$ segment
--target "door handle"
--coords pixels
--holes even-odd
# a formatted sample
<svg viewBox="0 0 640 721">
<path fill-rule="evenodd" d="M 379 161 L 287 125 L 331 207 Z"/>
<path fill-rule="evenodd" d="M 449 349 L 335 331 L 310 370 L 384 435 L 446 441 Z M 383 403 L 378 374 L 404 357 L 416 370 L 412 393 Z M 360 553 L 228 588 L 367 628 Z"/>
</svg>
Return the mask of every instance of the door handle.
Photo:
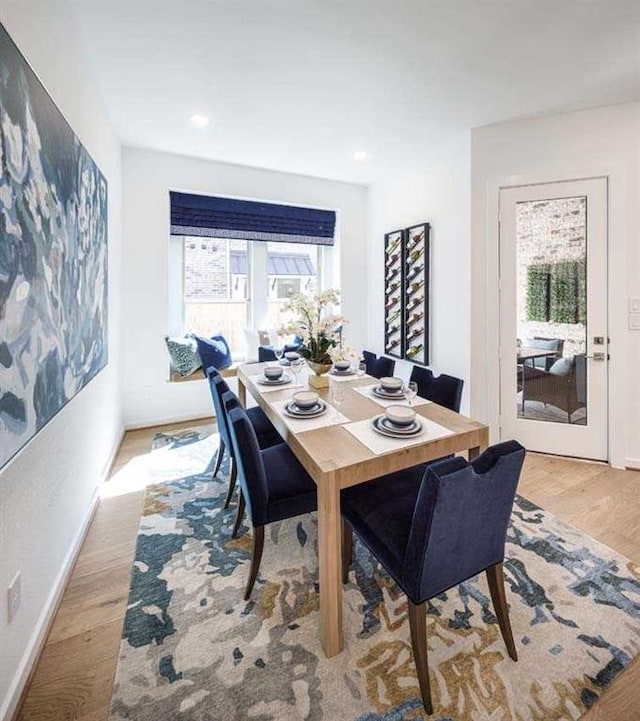
<svg viewBox="0 0 640 721">
<path fill-rule="evenodd" d="M 597 361 L 604 361 L 609 358 L 608 354 L 606 354 L 603 352 L 594 352 L 593 354 L 587 355 L 584 357 L 587 359 L 591 359 Z"/>
</svg>

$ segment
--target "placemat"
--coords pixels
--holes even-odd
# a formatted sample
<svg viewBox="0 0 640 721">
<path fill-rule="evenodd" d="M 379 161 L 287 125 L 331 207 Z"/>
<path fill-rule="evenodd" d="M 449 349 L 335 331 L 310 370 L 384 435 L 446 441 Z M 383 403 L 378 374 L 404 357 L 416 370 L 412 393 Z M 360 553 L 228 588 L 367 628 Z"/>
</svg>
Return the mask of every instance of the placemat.
<svg viewBox="0 0 640 721">
<path fill-rule="evenodd" d="M 301 419 L 292 418 L 284 414 L 284 406 L 289 400 L 275 402 L 270 404 L 272 407 L 283 419 L 288 428 L 294 433 L 299 433 L 332 425 L 348 423 L 350 419 L 340 413 L 336 413 L 336 409 L 327 402 L 328 408 L 326 413 L 318 417 Z"/>
<path fill-rule="evenodd" d="M 416 445 L 454 434 L 455 432 L 419 415 L 419 420 L 423 423 L 424 432 L 415 437 L 409 438 L 391 438 L 377 433 L 371 426 L 371 419 L 352 423 L 344 426 L 353 436 L 375 454 L 379 454 L 396 451 L 400 448 Z"/>
<path fill-rule="evenodd" d="M 373 384 L 371 385 L 363 386 L 353 389 L 362 395 L 386 408 L 390 405 L 401 404 L 407 403 L 406 399 L 402 398 L 400 399 L 387 400 L 374 395 L 372 391 L 378 384 Z M 427 404 L 433 401 L 416 396 L 412 401 L 412 406 L 418 406 Z"/>
</svg>

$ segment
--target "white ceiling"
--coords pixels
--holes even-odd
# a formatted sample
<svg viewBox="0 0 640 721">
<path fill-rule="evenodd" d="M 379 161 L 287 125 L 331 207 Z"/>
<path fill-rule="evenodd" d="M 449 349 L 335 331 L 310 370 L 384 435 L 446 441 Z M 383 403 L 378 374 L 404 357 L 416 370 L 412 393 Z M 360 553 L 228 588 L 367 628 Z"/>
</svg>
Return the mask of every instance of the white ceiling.
<svg viewBox="0 0 640 721">
<path fill-rule="evenodd" d="M 640 99 L 640 0 L 69 0 L 110 116 L 123 143 L 254 166 L 358 182 L 372 182 L 408 160 L 426 164 L 433 149 L 467 129 L 501 121 Z M 187 119 L 194 113 L 208 114 L 212 121 L 206 129 L 193 128 Z M 352 160 L 356 150 L 366 150 L 372 157 L 363 164 Z"/>
</svg>

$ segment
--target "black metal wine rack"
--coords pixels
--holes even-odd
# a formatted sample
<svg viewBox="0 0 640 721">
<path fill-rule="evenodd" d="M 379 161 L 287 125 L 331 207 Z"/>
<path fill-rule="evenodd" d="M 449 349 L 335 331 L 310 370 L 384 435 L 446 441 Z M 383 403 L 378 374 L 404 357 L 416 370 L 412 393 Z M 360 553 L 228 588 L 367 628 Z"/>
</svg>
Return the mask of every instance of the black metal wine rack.
<svg viewBox="0 0 640 721">
<path fill-rule="evenodd" d="M 428 222 L 385 234 L 385 329 L 384 348 L 387 355 L 424 365 L 429 364 L 429 237 L 430 227 Z"/>
</svg>

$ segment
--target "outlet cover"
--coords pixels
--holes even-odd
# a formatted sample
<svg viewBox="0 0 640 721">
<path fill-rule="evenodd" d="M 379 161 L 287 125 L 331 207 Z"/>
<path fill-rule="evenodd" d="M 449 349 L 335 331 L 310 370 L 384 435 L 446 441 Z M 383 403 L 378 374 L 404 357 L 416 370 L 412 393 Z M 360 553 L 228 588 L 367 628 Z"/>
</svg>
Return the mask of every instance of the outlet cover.
<svg viewBox="0 0 640 721">
<path fill-rule="evenodd" d="M 7 591 L 8 615 L 8 621 L 10 624 L 20 608 L 22 596 L 21 581 L 21 573 L 17 572 Z"/>
</svg>

